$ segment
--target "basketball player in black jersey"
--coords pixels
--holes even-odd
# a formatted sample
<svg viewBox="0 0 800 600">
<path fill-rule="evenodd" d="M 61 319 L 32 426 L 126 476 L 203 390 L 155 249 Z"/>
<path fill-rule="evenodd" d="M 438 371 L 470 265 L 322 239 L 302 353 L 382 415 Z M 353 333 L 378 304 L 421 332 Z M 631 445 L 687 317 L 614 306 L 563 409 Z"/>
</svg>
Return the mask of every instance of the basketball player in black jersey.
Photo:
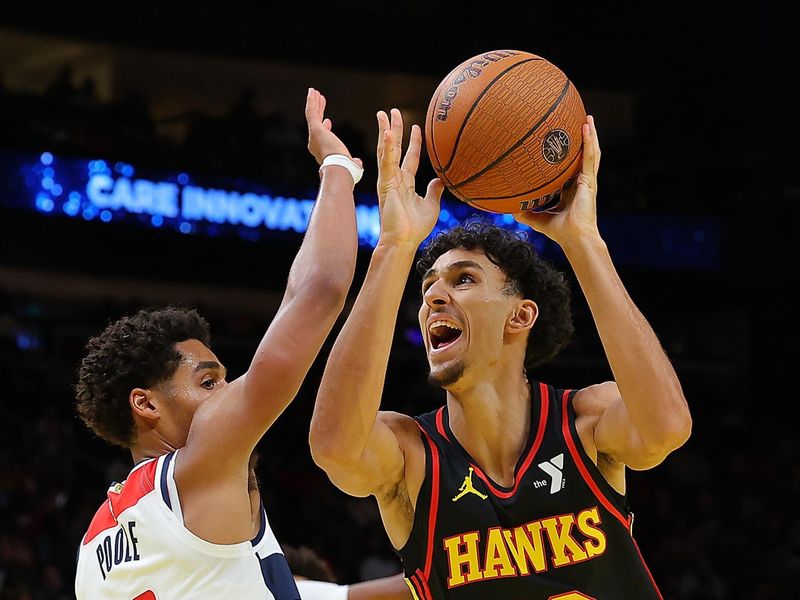
<svg viewBox="0 0 800 600">
<path fill-rule="evenodd" d="M 382 228 L 362 289 L 330 355 L 320 387 L 310 432 L 312 456 L 339 488 L 354 496 L 375 495 L 391 543 L 401 556 L 409 588 L 418 600 L 455 599 L 643 600 L 661 597 L 631 535 L 632 516 L 625 503 L 625 470 L 652 469 L 689 438 L 692 422 L 680 383 L 653 330 L 627 294 L 596 226 L 596 198 L 600 146 L 591 116 L 583 126 L 583 161 L 576 188 L 559 213 L 517 214 L 516 218 L 560 244 L 576 275 L 596 323 L 615 380 L 576 390 L 561 390 L 530 378 L 526 370 L 554 356 L 566 343 L 572 331 L 568 288 L 562 276 L 538 257 L 529 244 L 509 232 L 480 222 L 470 222 L 433 239 L 416 265 L 423 275 L 419 318 L 429 362 L 431 383 L 446 390 L 446 405 L 420 417 L 378 411 L 399 304 L 416 251 L 437 221 L 443 184 L 434 178 L 424 198 L 415 194 L 414 179 L 420 157 L 421 133 L 413 126 L 408 149 L 401 163 L 403 125 L 400 112 L 392 109 L 391 117 L 379 112 L 378 188 Z"/>
</svg>

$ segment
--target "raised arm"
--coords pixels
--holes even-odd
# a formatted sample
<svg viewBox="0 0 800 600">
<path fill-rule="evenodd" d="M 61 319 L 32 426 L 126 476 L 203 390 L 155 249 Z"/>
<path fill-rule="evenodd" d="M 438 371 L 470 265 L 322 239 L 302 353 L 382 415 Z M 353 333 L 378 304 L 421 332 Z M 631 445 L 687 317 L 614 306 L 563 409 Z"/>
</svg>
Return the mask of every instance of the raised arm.
<svg viewBox="0 0 800 600">
<path fill-rule="evenodd" d="M 403 534 L 395 530 L 386 514 L 393 499 L 404 496 L 398 488 L 404 481 L 403 429 L 411 419 L 400 415 L 378 414 L 396 320 L 406 281 L 418 246 L 431 231 L 438 218 L 442 183 L 437 179 L 431 181 L 424 199 L 414 192 L 414 179 L 420 157 L 421 133 L 416 124 L 412 129 L 407 153 L 400 165 L 403 124 L 399 111 L 391 110 L 391 123 L 385 112 L 378 113 L 379 134 L 378 149 L 379 176 L 378 193 L 381 216 L 381 236 L 372 256 L 368 271 L 353 308 L 331 351 L 319 389 L 310 430 L 310 443 L 313 459 L 342 491 L 357 496 L 377 495 L 390 537 L 397 548 Z"/>
<path fill-rule="evenodd" d="M 599 409 L 593 435 L 597 451 L 616 462 L 621 462 L 635 469 L 646 469 L 656 465 L 688 439 L 691 429 L 691 417 L 677 375 L 650 325 L 629 296 L 614 266 L 607 248 L 598 231 L 596 216 L 597 175 L 600 158 L 599 144 L 592 116 L 583 127 L 584 159 L 575 194 L 562 211 L 551 214 L 522 213 L 516 216 L 518 221 L 525 223 L 559 243 L 574 271 L 591 311 L 616 383 L 590 387 L 578 393 L 574 402 Z"/>
<path fill-rule="evenodd" d="M 357 248 L 357 236 L 353 194 L 354 178 L 344 166 L 333 165 L 320 168 L 321 181 L 315 206 L 303 241 L 289 272 L 285 296 L 257 349 L 247 372 L 238 379 L 214 393 L 198 410 L 193 419 L 182 463 L 192 462 L 208 475 L 213 470 L 225 470 L 234 465 L 246 466 L 249 455 L 261 437 L 296 395 L 308 371 L 341 311 L 354 274 Z M 324 119 L 325 99 L 317 90 L 309 89 L 305 111 L 309 134 L 309 149 L 319 164 L 330 154 L 350 155 L 347 148 L 332 132 L 330 119 Z"/>
</svg>

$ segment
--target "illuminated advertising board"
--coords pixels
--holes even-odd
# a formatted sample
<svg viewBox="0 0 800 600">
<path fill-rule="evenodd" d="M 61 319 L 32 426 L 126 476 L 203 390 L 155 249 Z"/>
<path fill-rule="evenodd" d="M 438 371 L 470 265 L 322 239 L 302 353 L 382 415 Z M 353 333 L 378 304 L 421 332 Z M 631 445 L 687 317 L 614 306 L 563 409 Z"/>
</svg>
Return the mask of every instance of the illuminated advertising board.
<svg viewBox="0 0 800 600">
<path fill-rule="evenodd" d="M 170 173 L 142 170 L 124 162 L 113 162 L 101 158 L 87 159 L 59 156 L 50 152 L 35 154 L 0 151 L 0 169 L 6 184 L 0 195 L 0 205 L 35 211 L 47 215 L 107 223 L 132 223 L 151 228 L 170 229 L 186 235 L 234 235 L 249 241 L 295 238 L 305 233 L 314 204 L 314 189 L 303 195 L 276 194 L 267 184 L 236 178 L 207 180 L 184 172 Z M 618 264 L 659 268 L 716 269 L 719 265 L 720 225 L 711 217 L 619 215 L 601 219 L 600 228 Z M 552 241 L 515 222 L 511 215 L 489 213 L 475 209 L 462 202 L 444 198 L 440 218 L 431 235 L 454 226 L 470 216 L 480 215 L 505 228 L 524 232 L 540 253 L 550 258 L 563 256 Z M 359 240 L 361 246 L 374 247 L 380 234 L 380 222 L 375 194 L 360 194 L 356 191 L 356 210 Z"/>
</svg>

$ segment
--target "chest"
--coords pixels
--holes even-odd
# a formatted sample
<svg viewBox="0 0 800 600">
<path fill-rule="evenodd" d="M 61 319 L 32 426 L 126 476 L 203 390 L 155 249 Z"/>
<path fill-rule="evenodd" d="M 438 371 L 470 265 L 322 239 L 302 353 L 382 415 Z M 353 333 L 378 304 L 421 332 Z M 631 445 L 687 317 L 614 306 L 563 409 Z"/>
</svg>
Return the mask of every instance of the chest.
<svg viewBox="0 0 800 600">
<path fill-rule="evenodd" d="M 433 493 L 438 493 L 437 527 L 443 535 L 463 531 L 465 524 L 480 530 L 495 527 L 512 527 L 557 515 L 576 515 L 582 510 L 596 504 L 597 500 L 575 461 L 567 443 L 553 435 L 545 435 L 539 442 L 526 448 L 513 471 L 513 482 L 506 487 L 492 480 L 475 461 L 470 458 L 463 449 L 457 446 L 438 448 L 438 478 L 433 472 L 431 479 L 437 479 L 437 489 L 430 488 Z"/>
</svg>

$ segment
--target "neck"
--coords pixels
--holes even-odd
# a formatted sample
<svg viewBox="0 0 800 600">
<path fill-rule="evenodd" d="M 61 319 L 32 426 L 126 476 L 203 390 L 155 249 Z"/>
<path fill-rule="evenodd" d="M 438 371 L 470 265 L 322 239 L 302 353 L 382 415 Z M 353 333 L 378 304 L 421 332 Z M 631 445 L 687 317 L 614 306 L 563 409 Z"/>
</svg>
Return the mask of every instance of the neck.
<svg viewBox="0 0 800 600">
<path fill-rule="evenodd" d="M 177 449 L 160 436 L 154 436 L 150 434 L 138 436 L 136 444 L 130 447 L 131 455 L 135 465 L 142 461 L 151 458 L 155 458 L 173 451 Z"/>
<path fill-rule="evenodd" d="M 508 361 L 520 367 L 515 370 L 502 369 L 488 378 L 484 372 L 480 381 L 453 386 L 447 393 L 447 399 L 450 427 L 459 442 L 487 475 L 500 484 L 509 487 L 514 483 L 514 469 L 526 445 L 530 432 L 531 396 L 530 387 L 519 362 Z"/>
</svg>

